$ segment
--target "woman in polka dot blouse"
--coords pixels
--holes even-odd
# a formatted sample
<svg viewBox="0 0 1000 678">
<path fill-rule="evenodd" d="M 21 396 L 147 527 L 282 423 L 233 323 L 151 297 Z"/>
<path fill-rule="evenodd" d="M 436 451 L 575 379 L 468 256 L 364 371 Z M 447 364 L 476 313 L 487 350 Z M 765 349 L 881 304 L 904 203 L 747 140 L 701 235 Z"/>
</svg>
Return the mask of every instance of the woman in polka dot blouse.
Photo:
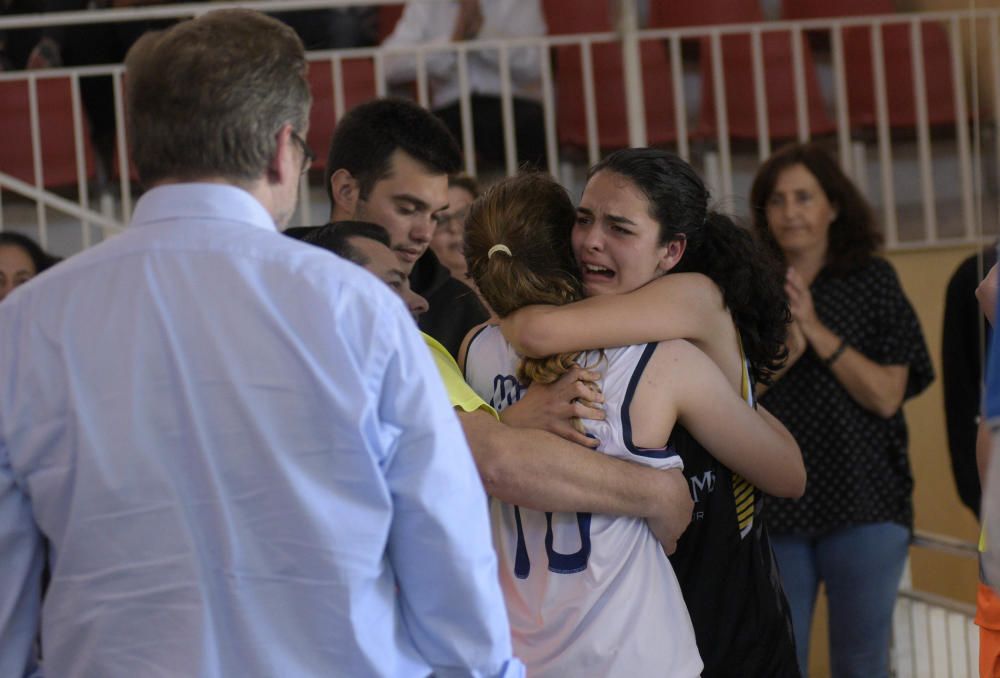
<svg viewBox="0 0 1000 678">
<path fill-rule="evenodd" d="M 772 543 L 791 608 L 800 668 L 806 676 L 810 625 L 819 582 L 823 580 L 828 595 L 832 676 L 888 677 L 888 651 L 895 594 L 904 564 L 912 527 L 912 479 L 907 452 L 907 429 L 900 406 L 928 386 L 934 375 L 920 325 L 890 263 L 874 255 L 880 243 L 871 210 L 828 152 L 814 144 L 796 144 L 777 151 L 759 170 L 750 192 L 754 228 L 787 264 L 786 287 L 793 319 L 788 338 L 789 360 L 760 401 L 785 424 L 801 446 L 809 483 L 800 500 L 774 500 L 769 516 Z"/>
</svg>

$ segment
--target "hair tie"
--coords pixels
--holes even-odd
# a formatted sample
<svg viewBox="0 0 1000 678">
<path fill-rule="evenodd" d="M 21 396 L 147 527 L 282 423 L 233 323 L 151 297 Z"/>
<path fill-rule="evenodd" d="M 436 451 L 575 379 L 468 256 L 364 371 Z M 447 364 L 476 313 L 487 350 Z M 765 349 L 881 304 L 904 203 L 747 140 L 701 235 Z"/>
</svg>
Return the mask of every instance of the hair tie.
<svg viewBox="0 0 1000 678">
<path fill-rule="evenodd" d="M 493 254 L 497 252 L 501 252 L 505 253 L 508 257 L 512 256 L 510 249 L 505 245 L 501 244 L 497 244 L 488 249 L 488 259 L 492 258 Z"/>
</svg>

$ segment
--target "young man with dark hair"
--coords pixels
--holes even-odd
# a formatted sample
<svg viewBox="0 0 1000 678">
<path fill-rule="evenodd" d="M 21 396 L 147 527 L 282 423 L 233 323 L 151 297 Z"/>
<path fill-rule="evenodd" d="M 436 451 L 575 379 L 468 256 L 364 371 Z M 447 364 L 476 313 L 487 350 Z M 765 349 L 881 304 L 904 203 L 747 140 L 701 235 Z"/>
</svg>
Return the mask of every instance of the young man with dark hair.
<svg viewBox="0 0 1000 678">
<path fill-rule="evenodd" d="M 445 126 L 432 114 L 412 102 L 392 98 L 375 100 L 354 108 L 339 122 L 331 142 L 325 175 L 326 185 L 331 202 L 330 221 L 361 220 L 377 223 L 388 231 L 393 249 L 409 275 L 413 290 L 428 300 L 429 308 L 420 319 L 420 329 L 438 340 L 455 356 L 468 330 L 486 320 L 489 314 L 469 287 L 453 277 L 428 248 L 436 227 L 436 217 L 448 207 L 448 176 L 461 170 L 461 157 L 458 145 Z"/>
</svg>

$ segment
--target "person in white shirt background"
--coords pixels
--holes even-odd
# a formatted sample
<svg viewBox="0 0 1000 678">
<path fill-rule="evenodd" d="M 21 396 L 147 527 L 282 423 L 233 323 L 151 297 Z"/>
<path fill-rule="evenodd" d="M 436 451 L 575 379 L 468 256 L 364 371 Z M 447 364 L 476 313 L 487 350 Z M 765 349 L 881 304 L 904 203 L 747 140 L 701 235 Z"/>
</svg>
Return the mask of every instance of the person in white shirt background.
<svg viewBox="0 0 1000 678">
<path fill-rule="evenodd" d="M 424 45 L 440 45 L 457 41 L 536 37 L 546 35 L 547 29 L 540 0 L 442 0 L 409 2 L 393 31 L 381 46 L 396 48 Z M 473 139 L 479 163 L 479 175 L 504 169 L 505 161 L 501 105 L 501 82 L 499 49 L 472 49 L 468 53 L 467 69 L 473 125 Z M 541 60 L 543 52 L 540 48 L 523 46 L 508 51 L 518 166 L 526 164 L 540 169 L 546 166 L 544 127 L 541 99 Z M 427 52 L 425 61 L 430 86 L 431 108 L 445 123 L 459 141 L 463 140 L 461 121 L 458 58 L 454 48 Z M 390 84 L 398 85 L 414 82 L 417 72 L 417 60 L 412 53 L 401 53 L 385 59 L 386 75 Z"/>
</svg>

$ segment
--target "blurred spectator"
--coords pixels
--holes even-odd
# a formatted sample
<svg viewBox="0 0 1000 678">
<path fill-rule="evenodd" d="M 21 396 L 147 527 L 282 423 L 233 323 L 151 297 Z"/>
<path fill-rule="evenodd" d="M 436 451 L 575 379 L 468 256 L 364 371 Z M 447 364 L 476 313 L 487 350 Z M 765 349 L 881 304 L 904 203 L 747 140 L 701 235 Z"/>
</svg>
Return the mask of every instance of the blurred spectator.
<svg viewBox="0 0 1000 678">
<path fill-rule="evenodd" d="M 477 295 L 485 308 L 490 308 L 468 273 L 464 240 L 466 220 L 470 206 L 479 194 L 479 186 L 474 178 L 465 174 L 449 176 L 448 199 L 448 208 L 438 216 L 435 230 L 429 246 L 443 266 L 448 269 L 452 277 L 468 285 Z"/>
<path fill-rule="evenodd" d="M 0 232 L 0 301 L 6 298 L 14 289 L 58 262 L 59 259 L 48 254 L 32 239 L 24 235 L 13 232 Z"/>
<path fill-rule="evenodd" d="M 448 189 L 448 209 L 438 216 L 436 228 L 430 244 L 439 261 L 448 269 L 453 277 L 469 284 L 471 283 L 467 274 L 467 265 L 464 253 L 464 242 L 465 222 L 469 207 L 479 194 L 478 184 L 474 178 L 464 174 L 449 176 Z"/>
<path fill-rule="evenodd" d="M 957 490 L 962 502 L 978 517 L 980 512 L 981 490 L 975 457 L 975 446 L 982 388 L 982 357 L 985 346 L 989 346 L 991 330 L 989 324 L 984 324 L 974 293 L 985 272 L 997 261 L 996 247 L 989 247 L 963 261 L 949 280 L 945 301 L 941 352 L 945 410 L 950 456 Z"/>
<path fill-rule="evenodd" d="M 760 401 L 786 426 L 800 444 L 808 475 L 807 491 L 799 501 L 775 499 L 768 515 L 773 548 L 790 606 L 801 672 L 807 675 L 810 631 L 819 581 L 825 584 L 829 606 L 831 675 L 888 678 L 892 614 L 913 526 L 912 477 L 908 455 L 908 434 L 901 404 L 927 388 L 934 376 L 920 324 L 890 263 L 875 254 L 881 241 L 869 206 L 829 153 L 816 144 L 795 144 L 778 151 L 759 168 L 750 193 L 755 232 L 788 264 L 786 285 L 793 321 L 789 331 L 789 362 Z"/>
<path fill-rule="evenodd" d="M 401 18 L 391 35 L 382 44 L 387 47 L 446 44 L 465 40 L 485 40 L 542 36 L 547 31 L 540 0 L 459 0 L 455 2 L 408 2 Z M 494 48 L 468 51 L 468 81 L 471 92 L 474 145 L 483 169 L 503 169 L 505 161 L 502 115 L 499 51 Z M 519 47 L 508 51 L 518 163 L 544 167 L 546 162 L 543 113 L 540 101 L 541 48 Z M 426 53 L 426 65 L 431 89 L 432 109 L 446 124 L 458 140 L 462 141 L 459 81 L 456 50 L 444 50 Z M 417 60 L 412 53 L 385 60 L 388 81 L 394 85 L 415 81 Z"/>
</svg>

